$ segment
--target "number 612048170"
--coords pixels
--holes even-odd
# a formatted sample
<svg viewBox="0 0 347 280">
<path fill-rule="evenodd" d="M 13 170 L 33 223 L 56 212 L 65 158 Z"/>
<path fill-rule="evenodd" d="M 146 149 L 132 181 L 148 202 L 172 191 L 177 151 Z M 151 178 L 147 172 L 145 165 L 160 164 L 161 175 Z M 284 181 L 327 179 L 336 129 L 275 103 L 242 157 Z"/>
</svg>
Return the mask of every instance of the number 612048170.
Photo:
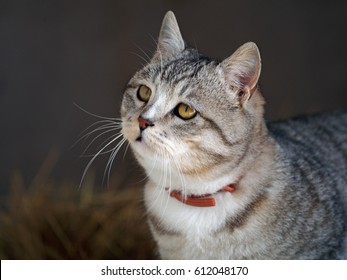
<svg viewBox="0 0 347 280">
<path fill-rule="evenodd" d="M 246 267 L 197 267 L 194 272 L 196 276 L 197 275 L 202 275 L 200 276 L 207 275 L 247 275 L 248 273 L 248 268 Z"/>
</svg>

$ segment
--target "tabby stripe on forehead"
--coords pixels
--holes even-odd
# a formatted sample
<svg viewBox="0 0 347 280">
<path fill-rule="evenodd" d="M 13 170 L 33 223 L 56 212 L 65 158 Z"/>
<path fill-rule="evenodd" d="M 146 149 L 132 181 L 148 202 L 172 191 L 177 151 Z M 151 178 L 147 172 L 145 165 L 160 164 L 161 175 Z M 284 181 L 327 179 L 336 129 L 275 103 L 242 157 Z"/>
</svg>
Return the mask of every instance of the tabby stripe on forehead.
<svg viewBox="0 0 347 280">
<path fill-rule="evenodd" d="M 177 84 L 182 81 L 185 80 L 189 80 L 194 76 L 194 72 L 193 74 L 191 74 L 179 76 L 179 78 L 173 79 L 171 81 L 172 83 Z"/>
<path fill-rule="evenodd" d="M 202 65 L 197 66 L 193 69 L 191 70 L 194 70 L 190 72 L 186 71 L 184 72 L 188 72 L 187 74 L 181 76 L 177 75 L 179 77 L 175 79 L 172 79 L 172 82 L 177 84 L 178 83 L 184 80 L 188 80 L 189 83 L 191 79 L 196 76 L 199 71 L 206 65 L 204 64 L 200 64 Z"/>
<path fill-rule="evenodd" d="M 183 86 L 180 90 L 179 95 L 181 96 L 186 93 L 187 89 L 191 86 L 188 84 L 187 84 L 183 85 Z"/>
<path fill-rule="evenodd" d="M 162 70 L 161 79 L 170 82 L 178 83 L 184 79 L 190 79 L 195 76 L 196 76 L 199 71 L 206 65 L 212 61 L 206 59 L 200 58 L 197 61 L 195 58 L 191 60 L 175 60 L 168 63 L 164 66 Z"/>
</svg>

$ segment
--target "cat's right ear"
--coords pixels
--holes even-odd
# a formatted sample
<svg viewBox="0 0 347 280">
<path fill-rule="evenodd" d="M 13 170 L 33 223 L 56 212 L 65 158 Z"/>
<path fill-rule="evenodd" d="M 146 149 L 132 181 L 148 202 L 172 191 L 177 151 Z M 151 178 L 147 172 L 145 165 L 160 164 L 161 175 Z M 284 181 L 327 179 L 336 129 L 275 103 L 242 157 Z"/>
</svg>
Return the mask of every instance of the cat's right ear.
<svg viewBox="0 0 347 280">
<path fill-rule="evenodd" d="M 252 42 L 248 42 L 243 45 L 236 50 L 231 56 L 224 60 L 221 64 L 222 69 L 225 79 L 230 86 L 238 88 L 239 92 L 238 93 L 242 100 L 245 101 L 250 99 L 257 88 L 257 86 L 261 70 L 261 61 L 260 54 L 258 48 L 256 44 Z"/>
<path fill-rule="evenodd" d="M 182 52 L 185 48 L 185 43 L 180 32 L 178 24 L 174 14 L 172 11 L 168 11 L 165 16 L 163 20 L 159 36 L 156 54 L 155 53 L 155 57 L 158 56 L 161 58 L 169 57 L 173 56 L 178 53 Z"/>
</svg>

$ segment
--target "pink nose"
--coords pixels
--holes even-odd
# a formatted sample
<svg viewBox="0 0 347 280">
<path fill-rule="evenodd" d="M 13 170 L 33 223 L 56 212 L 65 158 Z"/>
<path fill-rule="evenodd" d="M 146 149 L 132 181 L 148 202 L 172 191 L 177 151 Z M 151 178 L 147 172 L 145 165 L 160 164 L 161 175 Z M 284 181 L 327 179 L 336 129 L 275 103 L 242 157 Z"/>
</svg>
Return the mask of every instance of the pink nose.
<svg viewBox="0 0 347 280">
<path fill-rule="evenodd" d="M 139 125 L 140 130 L 143 130 L 150 126 L 154 126 L 154 124 L 153 124 L 148 120 L 147 120 L 140 116 L 138 119 Z"/>
</svg>

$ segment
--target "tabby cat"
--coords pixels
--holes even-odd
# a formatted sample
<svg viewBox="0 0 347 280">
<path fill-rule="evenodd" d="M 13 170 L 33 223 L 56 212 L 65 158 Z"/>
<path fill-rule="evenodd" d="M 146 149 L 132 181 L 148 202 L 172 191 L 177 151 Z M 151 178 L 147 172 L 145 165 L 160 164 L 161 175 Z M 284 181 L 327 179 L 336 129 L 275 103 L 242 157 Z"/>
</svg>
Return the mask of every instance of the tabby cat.
<svg viewBox="0 0 347 280">
<path fill-rule="evenodd" d="M 155 54 L 148 64 L 134 75 L 128 84 L 124 94 L 121 110 L 123 134 L 128 141 L 138 161 L 146 171 L 148 178 L 144 193 L 148 219 L 161 258 L 168 259 L 347 259 L 346 233 L 347 222 L 347 113 L 339 112 L 296 118 L 281 122 L 264 123 L 264 100 L 257 86 L 261 70 L 260 54 L 256 45 L 250 42 L 243 45 L 229 57 L 221 61 L 202 55 L 195 49 L 188 46 L 182 38 L 174 13 L 168 12 L 163 21 Z"/>
</svg>

